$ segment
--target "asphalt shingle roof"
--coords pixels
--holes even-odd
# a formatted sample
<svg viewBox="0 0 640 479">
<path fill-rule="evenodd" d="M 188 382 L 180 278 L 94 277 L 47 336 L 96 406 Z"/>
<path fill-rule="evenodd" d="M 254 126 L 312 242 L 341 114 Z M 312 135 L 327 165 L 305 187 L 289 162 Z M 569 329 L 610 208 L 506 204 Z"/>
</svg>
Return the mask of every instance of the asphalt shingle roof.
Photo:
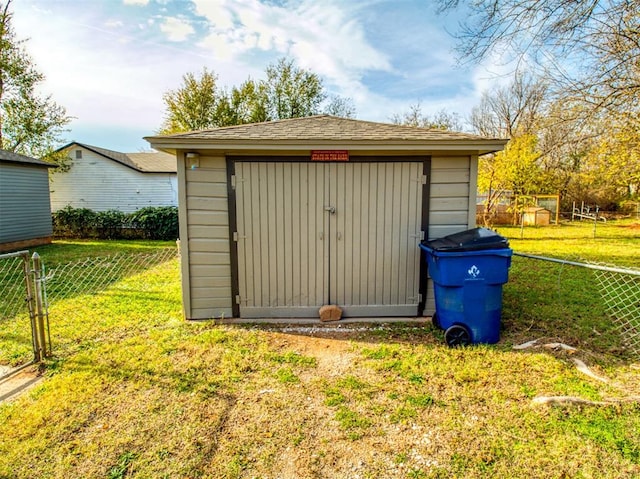
<svg viewBox="0 0 640 479">
<path fill-rule="evenodd" d="M 136 170 L 145 173 L 177 173 L 177 168 L 176 159 L 173 155 L 161 152 L 124 153 L 78 142 L 73 142 L 60 149 L 67 149 L 73 145 L 77 145 Z"/>
<path fill-rule="evenodd" d="M 0 160 L 8 162 L 29 164 L 41 166 L 52 167 L 56 167 L 56 165 L 41 160 L 26 156 L 14 153 L 6 150 L 0 149 Z"/>
<path fill-rule="evenodd" d="M 308 117 L 280 120 L 268 122 L 239 125 L 200 131 L 152 137 L 146 139 L 205 140 L 269 140 L 334 141 L 371 141 L 375 142 L 396 141 L 484 141 L 492 139 L 476 135 L 448 131 L 366 121 L 336 117 L 328 115 L 320 115 Z"/>
<path fill-rule="evenodd" d="M 138 167 L 140 171 L 147 172 L 166 172 L 173 173 L 177 172 L 177 167 L 176 156 L 161 152 L 142 152 L 140 153 L 126 153 L 126 157 Z"/>
</svg>

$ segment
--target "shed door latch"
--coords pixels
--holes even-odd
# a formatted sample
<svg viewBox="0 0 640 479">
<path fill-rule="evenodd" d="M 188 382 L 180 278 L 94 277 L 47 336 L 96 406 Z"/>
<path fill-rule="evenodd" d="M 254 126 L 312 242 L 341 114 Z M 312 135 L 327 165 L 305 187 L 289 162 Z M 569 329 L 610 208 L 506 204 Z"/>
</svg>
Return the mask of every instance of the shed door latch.
<svg viewBox="0 0 640 479">
<path fill-rule="evenodd" d="M 336 214 L 336 210 L 335 206 L 326 206 L 325 205 L 324 210 L 329 212 L 330 214 L 334 215 Z"/>
</svg>

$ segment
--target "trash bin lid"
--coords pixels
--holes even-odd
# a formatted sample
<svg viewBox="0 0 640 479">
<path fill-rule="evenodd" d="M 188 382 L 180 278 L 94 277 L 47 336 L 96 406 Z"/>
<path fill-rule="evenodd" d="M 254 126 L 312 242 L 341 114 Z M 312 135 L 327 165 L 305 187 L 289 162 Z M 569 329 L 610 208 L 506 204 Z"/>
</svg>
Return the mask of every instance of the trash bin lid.
<svg viewBox="0 0 640 479">
<path fill-rule="evenodd" d="M 423 244 L 434 251 L 449 252 L 472 251 L 509 248 L 508 240 L 497 233 L 487 228 L 478 227 L 476 228 L 453 234 L 437 239 L 423 242 Z"/>
</svg>

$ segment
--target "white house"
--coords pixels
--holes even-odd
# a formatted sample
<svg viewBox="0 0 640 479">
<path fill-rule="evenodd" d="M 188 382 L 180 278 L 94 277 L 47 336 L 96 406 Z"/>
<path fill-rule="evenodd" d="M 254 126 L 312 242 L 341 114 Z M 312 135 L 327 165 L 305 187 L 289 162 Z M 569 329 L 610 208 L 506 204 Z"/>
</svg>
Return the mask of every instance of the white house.
<svg viewBox="0 0 640 479">
<path fill-rule="evenodd" d="M 75 208 L 86 208 L 96 211 L 104 211 L 114 209 L 127 213 L 133 212 L 144 207 L 155 206 L 177 206 L 177 172 L 175 156 L 160 152 L 124 153 L 76 142 L 72 142 L 59 149 L 67 152 L 71 161 L 70 170 L 51 175 L 50 187 L 51 207 L 54 212 L 68 206 Z"/>
</svg>

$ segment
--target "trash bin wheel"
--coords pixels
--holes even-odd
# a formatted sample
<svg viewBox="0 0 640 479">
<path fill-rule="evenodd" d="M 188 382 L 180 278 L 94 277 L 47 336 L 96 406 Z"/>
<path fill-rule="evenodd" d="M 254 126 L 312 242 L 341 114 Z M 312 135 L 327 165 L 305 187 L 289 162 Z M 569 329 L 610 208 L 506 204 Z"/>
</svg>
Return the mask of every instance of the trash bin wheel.
<svg viewBox="0 0 640 479">
<path fill-rule="evenodd" d="M 431 319 L 432 323 L 433 326 L 437 329 L 438 329 L 442 330 L 443 328 L 436 313 L 434 312 Z"/>
<path fill-rule="evenodd" d="M 471 334 L 467 327 L 459 324 L 455 324 L 447 329 L 444 334 L 445 342 L 449 347 L 464 346 L 471 344 Z"/>
</svg>

